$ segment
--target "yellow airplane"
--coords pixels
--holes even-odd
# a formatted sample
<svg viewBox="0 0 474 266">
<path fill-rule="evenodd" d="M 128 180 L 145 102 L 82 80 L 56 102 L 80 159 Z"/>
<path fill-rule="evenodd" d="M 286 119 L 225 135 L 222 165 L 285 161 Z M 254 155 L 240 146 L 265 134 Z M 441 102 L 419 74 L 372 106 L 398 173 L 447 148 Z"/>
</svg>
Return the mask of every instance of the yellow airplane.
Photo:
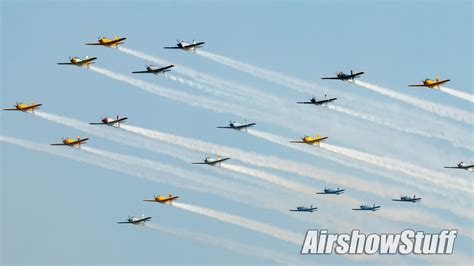
<svg viewBox="0 0 474 266">
<path fill-rule="evenodd" d="M 69 138 L 64 138 L 62 139 L 62 143 L 58 143 L 52 144 L 50 145 L 57 146 L 64 146 L 62 145 L 78 148 L 80 148 L 81 145 L 86 143 L 85 140 L 86 142 L 89 138 L 82 139 L 78 136 L 76 140 Z"/>
<path fill-rule="evenodd" d="M 144 200 L 142 201 L 149 202 L 155 202 L 165 204 L 171 204 L 173 200 L 174 200 L 180 197 L 178 196 L 173 196 L 170 192 L 168 196 L 169 197 L 163 197 L 159 195 L 154 197 L 154 199 L 150 200 Z"/>
<path fill-rule="evenodd" d="M 421 82 L 424 84 L 419 84 L 409 85 L 409 87 L 427 87 L 431 89 L 440 89 L 440 85 L 450 81 L 450 79 L 442 80 L 438 79 L 440 78 L 438 76 L 435 80 L 427 79 Z"/>
<path fill-rule="evenodd" d="M 301 138 L 301 140 L 295 141 L 289 141 L 292 143 L 302 143 L 312 145 L 317 145 L 319 146 L 321 142 L 327 139 L 329 137 L 320 137 L 320 136 L 318 133 L 315 138 L 307 136 L 307 135 Z"/>
<path fill-rule="evenodd" d="M 116 36 L 115 35 L 113 40 L 112 40 L 105 37 L 100 37 L 99 35 L 98 40 L 98 42 L 96 43 L 87 43 L 84 45 L 98 45 L 108 47 L 116 47 L 120 44 L 121 44 L 125 43 L 123 41 L 127 39 L 125 38 L 119 38 Z"/>
<path fill-rule="evenodd" d="M 21 103 L 22 102 L 18 103 L 18 101 L 15 106 L 15 108 L 10 108 L 4 109 L 2 110 L 9 111 L 18 111 L 27 112 L 32 111 L 30 112 L 34 113 L 35 109 L 39 109 L 40 106 L 42 106 L 42 104 L 36 104 L 33 102 L 29 105 Z"/>
<path fill-rule="evenodd" d="M 59 65 L 73 65 L 81 67 L 86 67 L 86 68 L 91 64 L 95 62 L 91 62 L 97 59 L 97 57 L 93 57 L 89 58 L 87 55 L 84 60 L 77 57 L 70 57 L 70 62 L 62 63 L 56 63 Z"/>
</svg>

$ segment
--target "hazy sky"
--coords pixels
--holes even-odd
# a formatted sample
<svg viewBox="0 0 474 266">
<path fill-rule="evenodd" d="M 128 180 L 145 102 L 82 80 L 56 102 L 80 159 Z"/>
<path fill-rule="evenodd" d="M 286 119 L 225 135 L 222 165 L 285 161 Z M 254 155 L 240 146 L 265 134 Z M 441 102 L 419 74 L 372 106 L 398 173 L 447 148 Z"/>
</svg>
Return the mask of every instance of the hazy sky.
<svg viewBox="0 0 474 266">
<path fill-rule="evenodd" d="M 472 261 L 473 236 L 472 173 L 441 168 L 473 157 L 473 125 L 440 116 L 351 84 L 338 81 L 321 81 L 320 77 L 351 70 L 367 72 L 361 80 L 419 99 L 458 109 L 472 117 L 472 103 L 439 91 L 406 87 L 427 78 L 450 78 L 447 87 L 472 94 L 472 1 L 366 1 L 354 3 L 348 1 L 168 2 L 81 2 L 1 1 L 2 34 L 1 93 L 2 108 L 10 107 L 18 101 L 43 103 L 42 111 L 86 122 L 98 121 L 101 116 L 129 116 L 129 125 L 209 142 L 268 157 L 268 164 L 278 159 L 313 167 L 320 180 L 296 174 L 297 169 L 270 169 L 231 159 L 230 164 L 256 169 L 292 182 L 297 182 L 316 192 L 327 186 L 355 187 L 336 199 L 304 194 L 261 181 L 256 177 L 189 163 L 215 154 L 192 150 L 137 136 L 119 129 L 97 129 L 108 137 L 99 137 L 31 115 L 13 112 L 0 112 L 2 135 L 44 144 L 44 149 L 67 157 L 63 157 L 1 142 L 2 212 L 2 264 L 22 263 L 165 263 L 271 263 L 268 257 L 243 255 L 237 252 L 192 240 L 192 236 L 175 235 L 145 228 L 115 224 L 131 215 L 149 215 L 156 224 L 213 236 L 212 240 L 224 239 L 269 250 L 289 259 L 313 263 L 403 263 L 436 262 L 447 263 Z M 358 227 L 366 232 L 398 232 L 407 228 L 432 232 L 454 227 L 461 231 L 452 257 L 375 256 L 366 261 L 345 256 L 299 256 L 300 247 L 251 230 L 172 207 L 143 203 L 143 199 L 170 192 L 180 195 L 180 202 L 205 207 L 255 220 L 297 233 L 302 242 L 308 228 L 326 228 L 334 232 L 347 232 Z M 178 65 L 169 74 L 195 82 L 193 87 L 159 75 L 138 75 L 133 77 L 192 97 L 187 102 L 161 97 L 86 69 L 55 64 L 67 61 L 69 56 L 98 56 L 95 66 L 128 76 L 152 63 L 116 50 L 82 45 L 100 36 L 127 36 L 125 47 L 164 59 Z M 215 129 L 233 119 L 258 123 L 256 129 L 288 140 L 318 133 L 329 137 L 328 144 L 368 153 L 380 158 L 401 161 L 429 171 L 415 176 L 339 155 L 323 149 L 303 147 L 306 154 L 248 134 Z M 314 91 L 298 92 L 281 84 L 250 75 L 195 54 L 161 48 L 175 44 L 176 39 L 206 41 L 203 50 L 313 83 Z M 89 152 L 47 145 L 77 135 L 90 138 L 88 147 L 142 158 L 175 168 L 175 175 L 94 155 Z M 335 105 L 372 116 L 393 126 L 382 126 L 326 108 L 298 106 L 294 102 L 324 95 L 339 98 Z M 215 76 L 230 83 L 250 86 L 261 94 L 247 94 L 235 89 L 228 92 L 180 74 L 179 66 Z M 391 200 L 401 194 L 418 195 L 424 199 L 417 205 L 395 204 Z M 349 209 L 363 203 L 383 205 L 378 213 L 354 213 Z M 317 213 L 287 214 L 287 209 L 312 204 L 321 208 Z M 226 105 L 236 107 L 217 111 L 200 103 L 201 97 Z M 455 181 L 439 184 L 423 179 L 433 172 L 439 177 Z M 454 184 L 463 184 L 467 192 L 450 188 Z M 249 114 L 237 114 L 237 106 Z M 111 141 L 115 133 L 122 143 Z"/>
</svg>

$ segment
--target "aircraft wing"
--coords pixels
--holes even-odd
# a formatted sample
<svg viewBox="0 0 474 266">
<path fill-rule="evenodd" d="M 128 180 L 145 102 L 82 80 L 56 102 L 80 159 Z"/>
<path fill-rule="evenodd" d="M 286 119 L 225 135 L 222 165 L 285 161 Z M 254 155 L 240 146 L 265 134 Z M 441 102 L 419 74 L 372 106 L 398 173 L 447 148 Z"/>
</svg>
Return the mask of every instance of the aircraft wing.
<svg viewBox="0 0 474 266">
<path fill-rule="evenodd" d="M 85 43 L 85 45 L 104 45 L 102 43 L 98 42 L 94 43 Z"/>
<path fill-rule="evenodd" d="M 194 162 L 191 164 L 207 164 L 204 162 Z"/>
<path fill-rule="evenodd" d="M 312 102 L 297 102 L 297 104 L 315 104 Z"/>
<path fill-rule="evenodd" d="M 433 86 L 437 86 L 445 83 L 451 81 L 448 79 L 446 80 L 439 81 L 431 84 L 429 85 Z"/>
<path fill-rule="evenodd" d="M 126 40 L 126 38 L 118 38 L 120 39 L 116 39 L 106 43 L 105 45 L 107 46 L 116 44 L 122 41 Z"/>
<path fill-rule="evenodd" d="M 205 42 L 199 42 L 194 44 L 190 44 L 184 47 L 186 48 L 186 49 L 195 47 L 205 44 Z"/>
<path fill-rule="evenodd" d="M 86 139 L 81 139 L 71 143 L 68 144 L 70 145 L 74 145 L 82 143 L 88 140 L 90 138 L 84 138 Z"/>
<path fill-rule="evenodd" d="M 132 223 L 128 221 L 126 222 L 117 222 L 117 224 L 130 224 Z"/>
<path fill-rule="evenodd" d="M 79 64 L 87 64 L 97 59 L 97 57 L 93 57 L 91 58 L 85 59 L 80 61 Z"/>
<path fill-rule="evenodd" d="M 50 145 L 57 146 L 65 146 L 70 144 L 58 143 L 54 143 L 56 144 L 52 144 Z"/>
<path fill-rule="evenodd" d="M 149 202 L 157 202 L 157 201 L 153 199 L 154 200 L 144 200 L 142 201 Z"/>
<path fill-rule="evenodd" d="M 141 73 L 154 73 L 154 71 L 144 70 L 146 71 L 135 71 L 131 72 L 134 74 Z"/>
<path fill-rule="evenodd" d="M 92 125 L 105 125 L 105 123 L 101 122 L 95 122 L 91 123 L 88 124 Z"/>
<path fill-rule="evenodd" d="M 305 143 L 305 142 L 300 140 L 296 140 L 294 141 L 290 141 L 290 143 Z"/>
<path fill-rule="evenodd" d="M 328 138 L 329 137 L 321 137 L 323 138 L 319 138 L 306 142 L 308 143 L 312 143 L 310 144 L 322 141 Z"/>
<path fill-rule="evenodd" d="M 167 65 L 169 66 L 165 66 L 158 69 L 152 72 L 154 72 L 159 73 L 169 69 L 175 66 L 173 65 Z"/>
<path fill-rule="evenodd" d="M 22 110 L 28 110 L 35 109 L 43 105 L 41 104 L 35 104 L 37 105 L 32 105 L 28 106 Z"/>
<path fill-rule="evenodd" d="M 234 129 L 240 129 L 254 126 L 255 125 L 257 124 L 255 123 L 251 123 L 247 124 L 238 126 L 235 126 Z"/>
<path fill-rule="evenodd" d="M 174 46 L 170 47 L 162 47 L 165 49 L 184 49 L 182 48 L 177 46 Z"/>
<path fill-rule="evenodd" d="M 333 98 L 329 99 L 326 99 L 318 101 L 317 100 L 315 104 L 318 105 L 319 105 L 331 102 L 337 100 L 337 98 Z"/>
<path fill-rule="evenodd" d="M 66 63 L 56 63 L 59 65 L 73 65 L 75 64 L 68 62 L 64 62 Z"/>
<path fill-rule="evenodd" d="M 327 79 L 332 80 L 338 80 L 342 78 L 336 77 L 322 77 L 321 79 L 325 80 L 329 80 Z"/>
<path fill-rule="evenodd" d="M 179 196 L 175 196 L 173 197 L 167 198 L 159 201 L 157 202 L 162 203 L 171 202 L 176 199 L 180 197 Z"/>
<path fill-rule="evenodd" d="M 443 168 L 454 169 L 464 169 L 462 167 L 456 166 L 454 167 L 445 167 Z"/>
<path fill-rule="evenodd" d="M 359 76 L 365 73 L 366 72 L 360 72 L 350 75 L 352 79 L 353 78 L 358 77 Z"/>
<path fill-rule="evenodd" d="M 135 221 L 134 223 L 138 223 L 147 221 L 151 219 L 153 217 L 146 217 L 142 219 L 140 219 Z"/>
<path fill-rule="evenodd" d="M 217 128 L 229 129 L 233 129 L 233 127 L 227 126 L 218 126 Z"/>
<path fill-rule="evenodd" d="M 21 111 L 19 109 L 13 108 L 7 108 L 2 110 L 6 111 Z"/>
<path fill-rule="evenodd" d="M 407 85 L 410 87 L 428 87 L 424 84 L 414 84 L 412 85 Z"/>
<path fill-rule="evenodd" d="M 212 161 L 212 164 L 214 164 L 222 162 L 231 159 L 229 158 L 223 158 L 218 160 Z"/>
</svg>

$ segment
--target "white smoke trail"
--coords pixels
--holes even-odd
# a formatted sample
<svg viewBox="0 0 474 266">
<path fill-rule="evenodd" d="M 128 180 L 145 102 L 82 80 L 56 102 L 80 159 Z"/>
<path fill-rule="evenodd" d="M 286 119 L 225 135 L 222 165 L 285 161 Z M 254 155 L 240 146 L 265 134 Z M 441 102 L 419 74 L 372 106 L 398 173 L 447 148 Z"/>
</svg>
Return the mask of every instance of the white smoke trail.
<svg viewBox="0 0 474 266">
<path fill-rule="evenodd" d="M 269 114 L 263 114 L 257 111 L 231 104 L 226 103 L 201 96 L 193 95 L 178 91 L 169 89 L 120 74 L 104 69 L 93 66 L 90 66 L 89 69 L 95 72 L 116 80 L 121 81 L 154 94 L 193 106 L 211 110 L 220 113 L 228 113 L 253 117 L 259 117 L 266 116 L 268 120 L 277 119 Z"/>
<path fill-rule="evenodd" d="M 281 264 L 290 264 L 295 265 L 299 263 L 295 260 L 291 259 L 288 255 L 283 255 L 279 252 L 256 246 L 247 244 L 243 244 L 227 239 L 219 238 L 208 234 L 191 231 L 181 228 L 176 228 L 165 226 L 161 224 L 156 224 L 148 223 L 143 226 L 157 231 L 201 243 L 213 246 L 217 248 L 222 248 L 246 256 L 257 257 L 273 261 L 273 262 Z"/>
<path fill-rule="evenodd" d="M 221 212 L 214 210 L 192 205 L 181 203 L 176 203 L 172 205 L 172 206 L 195 213 L 228 223 L 240 226 L 251 230 L 256 231 L 281 240 L 298 245 L 302 245 L 301 244 L 303 240 L 302 237 L 295 233 L 281 229 L 277 227 L 253 220 L 235 215 L 230 214 Z"/>
<path fill-rule="evenodd" d="M 306 194 L 312 196 L 314 195 L 314 189 L 311 188 L 302 184 L 286 180 L 278 176 L 274 175 L 261 171 L 242 166 L 235 165 L 223 163 L 222 162 L 221 167 L 225 169 L 239 173 L 241 173 L 263 179 L 268 182 L 276 184 L 276 185 L 284 187 L 293 191 Z"/>
<path fill-rule="evenodd" d="M 464 191 L 469 193 L 473 193 L 472 189 L 469 182 L 440 173 L 435 172 L 409 163 L 395 160 L 390 158 L 382 157 L 366 153 L 325 143 L 321 143 L 319 147 L 337 154 L 345 156 L 355 160 L 361 161 L 383 168 L 400 172 L 440 186 L 444 188 L 449 188 Z M 309 154 L 321 157 L 323 154 L 313 149 L 309 149 L 300 145 L 293 145 L 283 138 L 268 133 L 255 130 L 249 131 L 249 133 L 260 138 L 297 150 L 305 152 Z"/>
<path fill-rule="evenodd" d="M 361 81 L 355 79 L 354 83 L 361 87 L 366 88 L 386 96 L 399 100 L 403 102 L 411 105 L 423 110 L 436 114 L 440 116 L 448 118 L 465 123 L 469 124 L 473 124 L 473 115 L 469 113 L 459 109 L 453 107 L 445 106 L 431 102 L 415 98 L 408 95 L 402 94 L 376 85 Z"/>
<path fill-rule="evenodd" d="M 426 131 L 414 128 L 407 127 L 401 126 L 387 120 L 384 120 L 370 114 L 365 114 L 345 107 L 332 105 L 331 104 L 326 107 L 333 110 L 358 118 L 371 122 L 378 125 L 383 126 L 403 132 L 413 134 L 424 137 L 435 138 L 446 141 L 450 142 L 454 147 L 462 148 L 474 151 L 474 147 L 456 138 L 451 135 L 445 134 L 444 132 Z"/>
<path fill-rule="evenodd" d="M 446 93 L 459 98 L 467 101 L 474 102 L 474 95 L 469 93 L 460 91 L 445 87 L 440 87 L 439 90 Z"/>
</svg>

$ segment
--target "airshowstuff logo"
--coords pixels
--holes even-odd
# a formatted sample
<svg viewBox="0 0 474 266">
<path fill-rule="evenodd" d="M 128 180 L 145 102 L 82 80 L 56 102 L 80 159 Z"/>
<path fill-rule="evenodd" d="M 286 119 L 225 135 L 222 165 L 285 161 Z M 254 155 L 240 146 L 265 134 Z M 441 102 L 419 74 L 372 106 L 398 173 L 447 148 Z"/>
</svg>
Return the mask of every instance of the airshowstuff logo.
<svg viewBox="0 0 474 266">
<path fill-rule="evenodd" d="M 325 230 L 313 230 L 311 229 L 307 231 L 301 251 L 301 254 L 309 254 L 313 255 L 322 254 L 330 254 L 334 253 L 339 254 L 401 254 L 405 255 L 410 254 L 452 254 L 458 230 L 454 229 L 445 229 L 436 234 L 431 234 L 420 231 L 416 231 L 408 229 L 395 234 L 367 234 L 360 233 L 360 230 L 354 230 L 350 233 L 332 234 Z"/>
</svg>

